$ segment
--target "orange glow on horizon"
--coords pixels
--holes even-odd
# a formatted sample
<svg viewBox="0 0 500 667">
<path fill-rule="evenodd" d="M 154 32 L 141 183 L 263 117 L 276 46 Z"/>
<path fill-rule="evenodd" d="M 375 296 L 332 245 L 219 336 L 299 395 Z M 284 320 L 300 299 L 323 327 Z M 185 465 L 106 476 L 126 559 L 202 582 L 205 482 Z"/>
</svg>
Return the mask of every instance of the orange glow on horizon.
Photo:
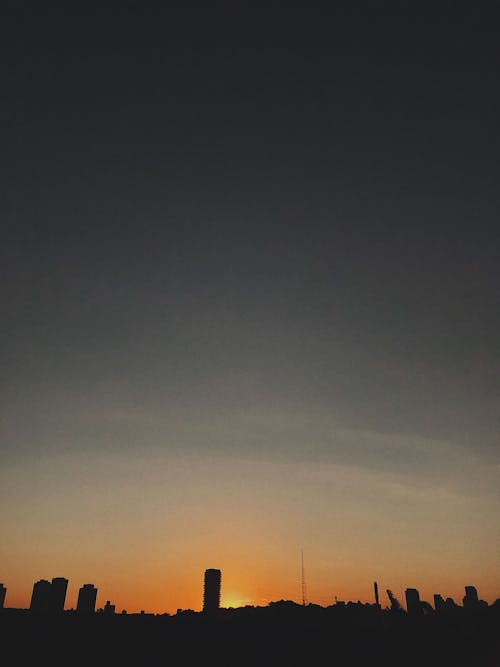
<svg viewBox="0 0 500 667">
<path fill-rule="evenodd" d="M 347 466 L 245 462 L 244 471 L 237 461 L 194 459 L 168 462 L 157 456 L 118 461 L 104 454 L 91 463 L 95 472 L 91 490 L 76 486 L 83 466 L 90 466 L 89 457 L 60 463 L 61 474 L 39 494 L 33 480 L 40 471 L 24 471 L 3 478 L 4 491 L 17 499 L 3 519 L 2 578 L 7 590 L 6 607 L 29 607 L 34 580 L 63 576 L 69 580 L 66 609 L 75 608 L 79 587 L 90 582 L 98 588 L 97 609 L 109 599 L 117 611 L 175 613 L 178 608 L 201 610 L 204 569 L 215 568 L 222 570 L 221 604 L 225 607 L 249 604 L 260 606 L 282 599 L 301 601 L 301 572 L 300 549 L 304 549 L 308 601 L 326 606 L 336 600 L 373 602 L 373 581 L 378 581 L 383 606 L 387 604 L 385 589 L 390 587 L 399 598 L 406 587 L 418 588 L 422 599 L 432 602 L 434 592 L 461 602 L 466 585 L 476 585 L 481 598 L 491 603 L 500 596 L 497 537 L 488 528 L 498 514 L 495 494 L 477 497 L 401 481 L 387 475 Z"/>
<path fill-rule="evenodd" d="M 161 580 L 144 577 L 137 588 L 123 582 L 114 580 L 104 584 L 95 579 L 93 583 L 99 588 L 96 609 L 102 608 L 108 599 L 116 606 L 117 614 L 126 609 L 130 614 L 143 610 L 149 613 L 175 613 L 178 608 L 200 611 L 202 607 L 203 576 L 204 570 L 199 570 L 196 577 L 180 576 L 169 581 L 166 576 Z M 269 572 L 257 577 L 255 572 L 252 576 L 240 574 L 234 566 L 222 570 L 221 607 L 266 606 L 271 602 L 283 599 L 301 603 L 299 572 L 294 573 L 296 581 L 286 587 L 283 579 L 273 577 Z M 391 588 L 396 596 L 404 603 L 404 588 L 416 586 L 419 590 L 422 599 L 433 602 L 433 593 L 440 593 L 445 597 L 451 596 L 461 605 L 465 585 L 476 585 L 480 596 L 490 604 L 499 597 L 499 590 L 487 585 L 485 578 L 477 576 L 464 581 L 460 587 L 443 577 L 440 581 L 429 576 L 428 581 L 400 581 L 396 578 L 387 581 L 379 576 L 378 581 L 382 607 L 387 606 L 386 588 Z M 373 602 L 373 581 L 366 577 L 357 585 L 346 578 L 345 584 L 334 585 L 332 578 L 320 581 L 312 568 L 308 590 L 308 602 L 325 606 L 334 604 L 335 598 L 346 601 Z M 6 607 L 28 608 L 33 580 L 40 578 L 52 578 L 49 574 L 34 577 L 32 581 L 18 580 L 6 581 L 7 591 Z M 89 578 L 62 572 L 69 580 L 65 609 L 75 608 L 79 587 Z M 59 570 L 53 576 L 62 574 Z"/>
</svg>

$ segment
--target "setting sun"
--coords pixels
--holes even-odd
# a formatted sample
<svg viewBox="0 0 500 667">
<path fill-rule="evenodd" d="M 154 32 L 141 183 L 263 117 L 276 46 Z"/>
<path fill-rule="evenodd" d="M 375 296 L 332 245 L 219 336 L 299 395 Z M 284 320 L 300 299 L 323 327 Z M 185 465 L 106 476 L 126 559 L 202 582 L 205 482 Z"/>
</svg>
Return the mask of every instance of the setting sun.
<svg viewBox="0 0 500 667">
<path fill-rule="evenodd" d="M 221 599 L 221 606 L 225 608 L 235 608 L 242 607 L 248 605 L 256 605 L 253 599 L 247 598 L 236 592 L 230 592 L 226 594 L 222 594 Z"/>
</svg>

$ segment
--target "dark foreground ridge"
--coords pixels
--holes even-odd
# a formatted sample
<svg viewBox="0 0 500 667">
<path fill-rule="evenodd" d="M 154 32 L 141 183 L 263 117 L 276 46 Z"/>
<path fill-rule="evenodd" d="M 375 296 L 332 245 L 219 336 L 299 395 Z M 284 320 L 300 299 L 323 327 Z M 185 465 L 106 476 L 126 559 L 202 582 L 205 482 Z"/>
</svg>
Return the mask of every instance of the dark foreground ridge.
<svg viewBox="0 0 500 667">
<path fill-rule="evenodd" d="M 212 613 L 180 611 L 175 615 L 125 614 L 100 614 L 84 615 L 69 611 L 54 615 L 36 614 L 23 610 L 4 609 L 0 614 L 1 650 L 5 665 L 38 666 L 81 665 L 120 665 L 124 667 L 146 665 L 349 665 L 452 665 L 497 666 L 500 653 L 500 602 L 471 611 L 463 608 L 414 616 L 401 610 L 381 609 L 373 604 L 350 603 L 323 607 L 315 605 L 302 606 L 290 601 L 279 601 L 264 607 L 246 607 L 238 609 L 219 609 Z"/>
</svg>

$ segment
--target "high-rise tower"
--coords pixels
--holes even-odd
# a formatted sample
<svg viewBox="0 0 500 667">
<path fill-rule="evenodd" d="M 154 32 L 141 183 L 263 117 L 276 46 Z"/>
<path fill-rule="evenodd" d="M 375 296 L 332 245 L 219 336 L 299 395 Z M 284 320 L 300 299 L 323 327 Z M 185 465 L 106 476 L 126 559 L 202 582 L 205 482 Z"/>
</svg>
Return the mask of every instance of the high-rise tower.
<svg viewBox="0 0 500 667">
<path fill-rule="evenodd" d="M 65 602 L 68 580 L 62 577 L 52 578 L 52 582 L 45 580 L 40 580 L 34 583 L 30 606 L 30 610 L 39 613 L 58 613 L 63 611 Z"/>
<path fill-rule="evenodd" d="M 53 613 L 58 613 L 63 611 L 64 607 L 68 583 L 68 579 L 61 577 L 57 577 L 52 579 L 50 595 L 50 611 Z"/>
<path fill-rule="evenodd" d="M 97 593 L 97 588 L 94 587 L 93 584 L 84 584 L 79 591 L 76 611 L 79 613 L 90 614 L 94 613 L 95 609 Z"/>
<path fill-rule="evenodd" d="M 204 586 L 203 609 L 204 612 L 209 612 L 218 610 L 220 606 L 221 576 L 221 570 L 217 569 L 206 569 L 204 577 Z"/>
<path fill-rule="evenodd" d="M 51 583 L 46 580 L 40 580 L 35 582 L 33 588 L 30 606 L 30 611 L 38 613 L 45 613 L 49 611 L 50 607 Z"/>
</svg>

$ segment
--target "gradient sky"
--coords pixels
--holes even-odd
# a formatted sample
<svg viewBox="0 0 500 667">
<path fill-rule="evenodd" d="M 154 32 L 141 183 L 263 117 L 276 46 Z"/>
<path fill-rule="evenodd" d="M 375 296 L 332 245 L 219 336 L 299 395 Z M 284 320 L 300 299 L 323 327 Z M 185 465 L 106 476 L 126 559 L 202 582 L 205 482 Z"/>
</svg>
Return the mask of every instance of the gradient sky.
<svg viewBox="0 0 500 667">
<path fill-rule="evenodd" d="M 1 148 L 1 330 L 0 579 L 8 588 L 6 605 L 27 607 L 35 578 L 69 577 L 68 607 L 74 606 L 79 585 L 90 581 L 99 588 L 98 607 L 109 598 L 119 609 L 161 611 L 200 607 L 203 571 L 209 566 L 222 568 L 224 605 L 263 604 L 281 598 L 300 600 L 300 549 L 304 549 L 309 600 L 325 605 L 338 598 L 371 600 L 373 579 L 400 595 L 401 587 L 418 587 L 425 600 L 437 591 L 461 600 L 464 585 L 475 584 L 488 602 L 500 596 L 499 315 L 498 42 L 493 17 L 470 6 L 467 15 L 448 2 L 426 14 L 413 3 L 350 4 L 328 16 L 266 3 L 265 14 L 252 3 L 214 4 L 204 8 L 165 2 L 161 13 L 146 13 L 144 3 L 125 2 L 92 12 L 86 3 L 1 3 Z"/>
</svg>

